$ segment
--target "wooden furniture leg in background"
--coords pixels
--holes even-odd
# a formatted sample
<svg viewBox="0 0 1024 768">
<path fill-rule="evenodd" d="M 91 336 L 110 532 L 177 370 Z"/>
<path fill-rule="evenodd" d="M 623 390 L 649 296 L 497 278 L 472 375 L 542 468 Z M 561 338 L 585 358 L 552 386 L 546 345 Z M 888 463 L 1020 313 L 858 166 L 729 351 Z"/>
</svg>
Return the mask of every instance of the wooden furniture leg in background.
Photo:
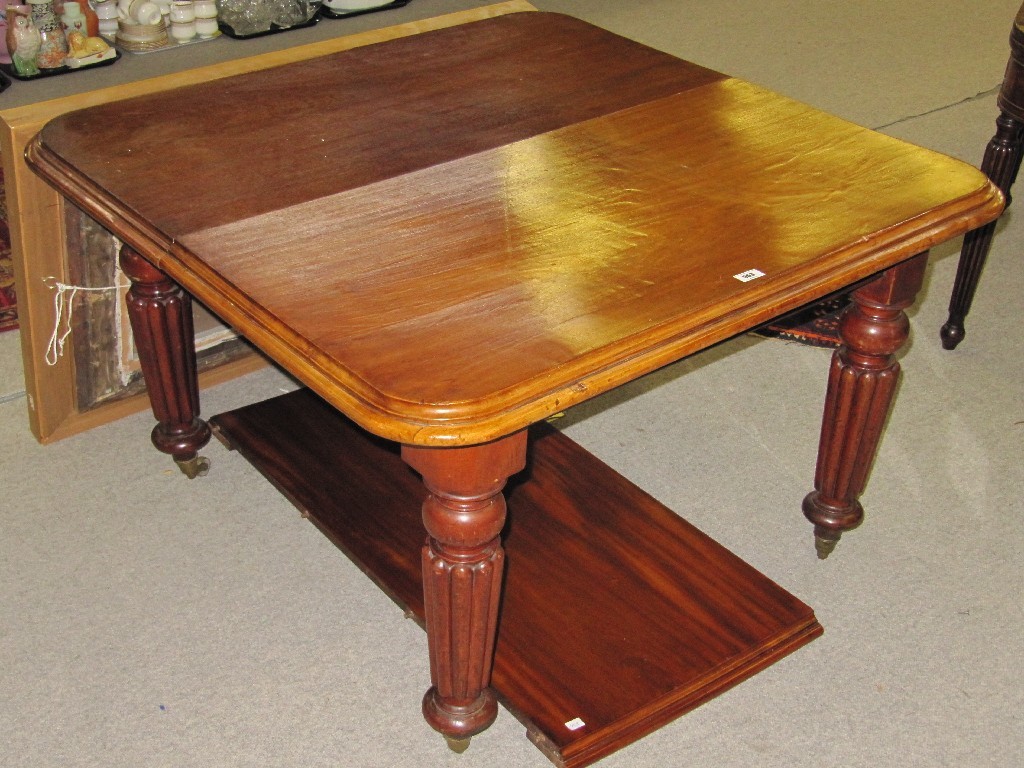
<svg viewBox="0 0 1024 768">
<path fill-rule="evenodd" d="M 922 284 L 928 253 L 923 253 L 884 272 L 852 293 L 853 301 L 840 321 L 841 347 L 833 354 L 820 439 L 814 490 L 803 501 L 804 514 L 814 525 L 816 549 L 821 560 L 826 558 L 836 546 L 843 532 L 857 527 L 864 516 L 859 498 L 864 489 L 898 380 L 899 368 L 895 355 L 909 337 L 909 321 L 904 310 L 912 304 Z"/>
<path fill-rule="evenodd" d="M 1004 194 L 1009 205 L 1010 191 L 1019 170 L 1024 149 L 1024 4 L 1021 5 L 1010 37 L 1011 54 L 997 101 L 1000 112 L 996 122 L 997 130 L 986 149 L 981 169 Z M 996 225 L 995 220 L 965 235 L 949 306 L 949 317 L 940 332 L 943 348 L 953 350 L 965 338 L 965 319 L 970 309 L 991 244 Z"/>
<path fill-rule="evenodd" d="M 432 683 L 423 700 L 423 715 L 429 724 L 444 735 L 453 751 L 464 752 L 472 736 L 486 729 L 497 717 L 497 702 L 490 682 L 504 567 L 504 554 L 499 537 L 506 518 L 506 503 L 502 491 L 508 477 L 525 468 L 527 434 L 524 430 L 492 443 L 459 448 L 428 448 L 403 445 L 401 458 L 421 475 L 429 493 L 421 510 L 428 537 L 422 551 L 423 587 Z"/>
<path fill-rule="evenodd" d="M 190 298 L 181 288 L 129 246 L 123 244 L 120 256 L 121 267 L 132 283 L 127 298 L 128 313 L 153 412 L 158 422 L 152 433 L 152 440 L 157 449 L 172 456 L 183 473 L 191 479 L 207 473 L 210 462 L 197 453 L 210 439 L 211 429 L 199 416 L 199 402 L 195 347 Z"/>
<path fill-rule="evenodd" d="M 965 235 L 949 307 L 949 317 L 939 332 L 943 347 L 948 350 L 954 349 L 965 337 L 965 319 L 970 309 L 992 241 L 998 219 L 970 232 Z M 981 168 L 1009 199 L 1009 192 L 1017 174 L 1021 161 L 1024 138 L 1024 124 L 1004 112 L 997 120 L 997 132 L 988 145 Z"/>
</svg>

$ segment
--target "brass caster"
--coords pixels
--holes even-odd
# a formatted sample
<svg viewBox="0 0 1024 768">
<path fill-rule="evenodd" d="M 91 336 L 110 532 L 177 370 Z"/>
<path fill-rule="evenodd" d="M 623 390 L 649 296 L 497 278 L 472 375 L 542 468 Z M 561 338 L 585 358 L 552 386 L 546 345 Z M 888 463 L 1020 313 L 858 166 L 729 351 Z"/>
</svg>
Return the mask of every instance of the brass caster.
<svg viewBox="0 0 1024 768">
<path fill-rule="evenodd" d="M 834 550 L 838 544 L 839 538 L 825 537 L 816 534 L 815 539 L 815 548 L 817 553 L 818 559 L 825 560 Z"/>
<path fill-rule="evenodd" d="M 454 752 L 458 754 L 464 753 L 468 749 L 472 737 L 458 738 L 445 735 L 444 738 L 449 748 Z"/>
<path fill-rule="evenodd" d="M 210 467 L 210 462 L 207 458 L 197 455 L 189 459 L 175 459 L 175 462 L 181 471 L 190 479 L 207 475 Z"/>
</svg>

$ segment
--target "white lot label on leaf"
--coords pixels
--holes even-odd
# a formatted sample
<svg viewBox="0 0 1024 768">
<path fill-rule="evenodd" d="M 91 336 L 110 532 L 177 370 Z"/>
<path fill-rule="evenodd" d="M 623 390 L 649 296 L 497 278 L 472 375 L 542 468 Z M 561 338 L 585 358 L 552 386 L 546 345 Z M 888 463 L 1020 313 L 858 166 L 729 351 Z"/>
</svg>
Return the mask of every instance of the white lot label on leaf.
<svg viewBox="0 0 1024 768">
<path fill-rule="evenodd" d="M 585 726 L 585 722 L 581 719 L 577 717 L 565 723 L 565 727 L 570 730 L 574 731 L 579 729 Z"/>
<path fill-rule="evenodd" d="M 747 282 L 764 276 L 766 274 L 757 269 L 751 269 L 732 276 L 736 279 L 742 282 Z"/>
</svg>

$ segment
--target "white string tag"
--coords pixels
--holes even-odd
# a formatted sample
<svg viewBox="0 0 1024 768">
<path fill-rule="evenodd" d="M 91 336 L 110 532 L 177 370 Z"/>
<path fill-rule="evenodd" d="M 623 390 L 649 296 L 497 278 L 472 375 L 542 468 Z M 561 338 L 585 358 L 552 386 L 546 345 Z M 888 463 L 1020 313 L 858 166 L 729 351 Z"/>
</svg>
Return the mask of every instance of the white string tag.
<svg viewBox="0 0 1024 768">
<path fill-rule="evenodd" d="M 64 353 L 65 344 L 72 331 L 74 300 L 79 291 L 94 292 L 116 291 L 120 289 L 119 285 L 96 287 L 70 285 L 57 280 L 50 276 L 43 279 L 54 292 L 54 327 L 47 348 L 44 361 L 50 366 L 55 366 Z"/>
</svg>

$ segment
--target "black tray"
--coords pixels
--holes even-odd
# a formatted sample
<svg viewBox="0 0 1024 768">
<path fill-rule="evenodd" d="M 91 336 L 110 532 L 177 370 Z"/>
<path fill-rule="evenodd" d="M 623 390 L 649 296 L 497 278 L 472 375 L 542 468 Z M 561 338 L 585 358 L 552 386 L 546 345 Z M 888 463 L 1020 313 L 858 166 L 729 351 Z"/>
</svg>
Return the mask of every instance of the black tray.
<svg viewBox="0 0 1024 768">
<path fill-rule="evenodd" d="M 394 0 L 393 2 L 380 6 L 371 8 L 347 11 L 331 9 L 325 5 L 320 6 L 319 14 L 327 18 L 332 18 L 336 19 L 352 17 L 369 13 L 399 8 L 406 6 L 411 0 Z"/>
<path fill-rule="evenodd" d="M 11 84 L 11 80 L 4 74 L 0 73 L 0 92 L 2 92 L 8 88 Z"/>
<path fill-rule="evenodd" d="M 223 34 L 233 39 L 244 40 L 256 38 L 288 31 L 306 28 L 313 26 L 318 22 L 320 16 L 315 14 L 310 20 L 302 23 L 286 27 L 282 27 L 272 24 L 269 30 L 248 34 L 242 34 L 236 33 L 232 27 L 222 21 L 218 21 L 218 27 Z"/>
<path fill-rule="evenodd" d="M 41 69 L 39 74 L 27 76 L 21 74 L 17 72 L 13 64 L 0 63 L 0 72 L 10 76 L 18 80 L 27 81 L 89 70 L 95 68 L 112 65 L 121 58 L 121 53 L 115 49 L 115 54 L 113 57 L 93 64 L 89 64 L 74 68 L 67 66 L 62 66 L 57 68 L 45 69 Z"/>
</svg>

